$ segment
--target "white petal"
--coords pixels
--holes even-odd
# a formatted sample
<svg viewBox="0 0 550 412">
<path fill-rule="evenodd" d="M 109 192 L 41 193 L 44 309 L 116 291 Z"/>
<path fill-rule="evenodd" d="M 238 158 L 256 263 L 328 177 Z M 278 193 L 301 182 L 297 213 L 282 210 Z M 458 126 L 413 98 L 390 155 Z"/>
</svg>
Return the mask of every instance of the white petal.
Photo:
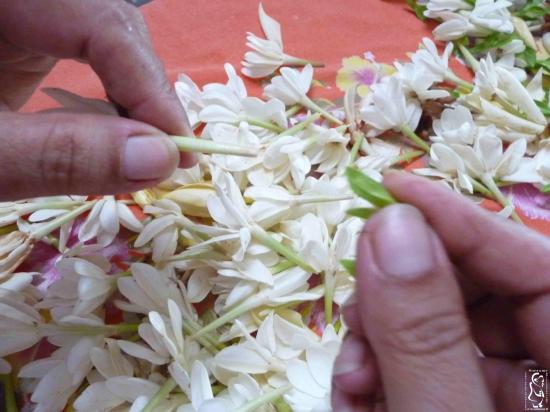
<svg viewBox="0 0 550 412">
<path fill-rule="evenodd" d="M 266 38 L 277 43 L 282 50 L 283 46 L 282 41 L 280 24 L 274 19 L 265 13 L 262 3 L 260 1 L 259 8 L 259 14 L 260 22 L 263 31 L 266 36 Z"/>
</svg>

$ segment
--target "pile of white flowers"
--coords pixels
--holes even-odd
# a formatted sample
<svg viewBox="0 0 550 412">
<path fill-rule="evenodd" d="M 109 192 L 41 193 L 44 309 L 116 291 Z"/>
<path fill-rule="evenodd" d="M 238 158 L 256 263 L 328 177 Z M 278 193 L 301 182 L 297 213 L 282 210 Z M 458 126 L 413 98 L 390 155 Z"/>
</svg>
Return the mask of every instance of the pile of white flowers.
<svg viewBox="0 0 550 412">
<path fill-rule="evenodd" d="M 308 61 L 284 54 L 280 25 L 260 7 L 259 14 L 265 38 L 249 33 L 242 74 L 256 78 L 267 77 L 263 99 L 249 96 L 243 82 L 230 63 L 225 65 L 228 81 L 199 87 L 183 74 L 174 86 L 195 130 L 208 145 L 209 155 L 203 154 L 195 168 L 179 170 L 160 186 L 124 197 L 60 196 L 0 204 L 0 358 L 0 369 L 6 394 L 5 410 L 14 412 L 13 382 L 19 395 L 30 401 L 26 409 L 38 412 L 80 411 L 183 412 L 266 411 L 330 411 L 331 368 L 346 330 L 337 309 L 354 293 L 354 247 L 363 222 L 374 210 L 391 202 L 377 184 L 385 170 L 423 157 L 425 166 L 413 171 L 440 181 L 474 199 L 489 198 L 502 203 L 503 214 L 521 220 L 499 188 L 519 182 L 530 183 L 545 191 L 550 187 L 550 140 L 548 131 L 550 64 L 550 40 L 542 34 L 549 11 L 543 1 L 470 0 L 428 0 L 412 4 L 418 14 L 444 21 L 434 32 L 437 39 L 451 40 L 441 53 L 427 37 L 407 62 L 395 62 L 393 74 L 379 76 L 364 98 L 359 98 L 354 87 L 346 91 L 341 102 L 318 102 L 309 97 L 315 69 Z M 18 271 L 18 267 L 44 246 L 57 252 L 41 262 L 41 273 Z M 473 72 L 473 80 L 460 78 L 448 65 L 454 49 Z M 227 154 L 232 145 L 249 148 L 243 155 Z"/>
</svg>

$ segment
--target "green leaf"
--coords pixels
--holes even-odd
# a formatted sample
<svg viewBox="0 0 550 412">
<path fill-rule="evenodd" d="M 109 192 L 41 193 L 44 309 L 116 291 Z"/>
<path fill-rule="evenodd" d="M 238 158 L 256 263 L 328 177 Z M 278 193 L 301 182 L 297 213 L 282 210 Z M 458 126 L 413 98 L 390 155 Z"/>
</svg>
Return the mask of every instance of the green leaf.
<svg viewBox="0 0 550 412">
<path fill-rule="evenodd" d="M 417 0 L 407 0 L 407 3 L 411 8 L 417 17 L 418 18 L 423 21 L 426 20 L 426 15 L 425 17 L 424 13 L 426 9 L 426 6 L 419 4 L 418 4 Z"/>
<path fill-rule="evenodd" d="M 397 203 L 395 199 L 391 195 L 384 187 L 382 184 L 374 180 L 355 168 L 348 167 L 346 173 L 350 186 L 355 193 L 375 206 L 380 208 L 388 205 Z"/>
<path fill-rule="evenodd" d="M 347 214 L 351 216 L 360 217 L 358 218 L 366 219 L 370 218 L 373 214 L 377 212 L 379 209 L 373 208 L 353 208 L 347 210 Z"/>
<path fill-rule="evenodd" d="M 475 6 L 476 0 L 464 0 L 466 3 L 472 6 Z"/>
<path fill-rule="evenodd" d="M 542 193 L 550 193 L 550 184 L 548 184 L 544 186 L 543 187 L 541 190 Z"/>
<path fill-rule="evenodd" d="M 550 117 L 550 107 L 547 103 L 539 101 L 534 101 L 541 110 L 544 116 L 549 117 Z"/>
<path fill-rule="evenodd" d="M 549 73 L 550 73 L 550 58 L 547 58 L 547 59 L 540 61 L 536 61 L 536 67 L 540 67 L 542 68 Z"/>
<path fill-rule="evenodd" d="M 349 259 L 343 259 L 339 261 L 342 266 L 350 275 L 355 276 L 356 276 L 356 269 L 355 260 Z"/>
<path fill-rule="evenodd" d="M 517 54 L 516 57 L 521 60 L 525 62 L 527 68 L 532 68 L 536 67 L 537 63 L 536 54 L 535 50 L 532 49 L 528 47 L 526 47 L 526 49 L 522 52 Z"/>
<path fill-rule="evenodd" d="M 544 0 L 531 0 L 527 1 L 525 5 L 514 13 L 516 16 L 521 18 L 525 20 L 537 20 L 543 17 L 547 14 L 550 14 L 550 7 L 544 5 Z"/>
<path fill-rule="evenodd" d="M 495 32 L 488 36 L 478 41 L 474 47 L 470 48 L 470 52 L 473 54 L 483 53 L 488 51 L 494 48 L 499 48 L 503 47 L 509 43 L 515 38 L 516 38 L 514 34 Z"/>
</svg>

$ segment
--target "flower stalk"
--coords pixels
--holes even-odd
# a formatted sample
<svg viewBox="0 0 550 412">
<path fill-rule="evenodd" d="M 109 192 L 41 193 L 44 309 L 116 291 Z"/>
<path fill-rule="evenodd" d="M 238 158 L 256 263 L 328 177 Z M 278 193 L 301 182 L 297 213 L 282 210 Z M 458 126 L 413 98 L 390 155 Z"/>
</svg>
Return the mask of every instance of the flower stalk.
<svg viewBox="0 0 550 412">
<path fill-rule="evenodd" d="M 219 143 L 209 140 L 198 138 L 179 136 L 171 136 L 172 139 L 181 152 L 193 152 L 209 154 L 221 154 L 248 157 L 254 157 L 258 155 L 258 150 L 250 147 L 240 145 Z"/>
<path fill-rule="evenodd" d="M 274 401 L 279 398 L 292 389 L 292 385 L 288 384 L 274 390 L 270 391 L 259 397 L 249 402 L 235 410 L 235 412 L 251 412 L 256 411 L 262 406 Z"/>
<path fill-rule="evenodd" d="M 493 178 L 488 174 L 484 174 L 481 178 L 482 183 L 488 188 L 488 190 L 492 192 L 495 198 L 504 208 L 509 206 L 513 208 L 512 215 L 511 213 L 511 218 L 518 223 L 523 224 L 523 222 L 515 210 L 513 206 L 509 201 L 503 194 L 499 188 L 496 184 Z"/>
<path fill-rule="evenodd" d="M 142 412 L 153 412 L 158 404 L 162 401 L 167 398 L 171 391 L 177 387 L 177 382 L 170 376 L 159 389 L 155 395 L 151 399 L 141 411 Z"/>
<path fill-rule="evenodd" d="M 320 114 L 328 120 L 338 125 L 343 125 L 343 122 L 339 119 L 338 119 L 330 113 L 325 109 L 321 107 L 307 96 L 304 96 L 304 97 L 301 103 L 306 107 Z"/>
<path fill-rule="evenodd" d="M 260 127 L 273 132 L 277 133 L 281 133 L 285 130 L 284 129 L 277 125 L 271 122 L 268 122 L 256 119 L 248 118 L 244 120 L 250 125 Z"/>
<path fill-rule="evenodd" d="M 98 200 L 94 200 L 86 203 L 65 214 L 60 216 L 45 224 L 31 233 L 31 239 L 39 240 L 45 236 L 58 229 L 63 225 L 75 219 L 82 214 L 91 209 Z"/>
<path fill-rule="evenodd" d="M 305 120 L 286 130 L 279 134 L 278 137 L 288 136 L 292 136 L 303 130 L 307 128 L 321 117 L 321 114 L 317 113 L 307 117 Z"/>
<path fill-rule="evenodd" d="M 423 140 L 407 125 L 404 124 L 400 126 L 400 128 L 401 132 L 416 146 L 417 146 L 423 150 L 427 153 L 431 152 L 430 151 L 430 146 Z"/>
<path fill-rule="evenodd" d="M 13 381 L 11 374 L 4 374 L 0 376 L 0 382 L 3 388 L 4 398 L 4 407 L 6 412 L 18 412 L 18 409 L 15 395 L 15 391 Z"/>
</svg>

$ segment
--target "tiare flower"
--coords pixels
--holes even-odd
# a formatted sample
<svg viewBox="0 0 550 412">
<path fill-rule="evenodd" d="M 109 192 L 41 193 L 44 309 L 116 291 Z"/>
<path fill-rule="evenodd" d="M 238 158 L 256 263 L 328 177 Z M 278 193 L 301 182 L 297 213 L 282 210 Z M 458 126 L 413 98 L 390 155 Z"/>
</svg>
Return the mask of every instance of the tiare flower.
<svg viewBox="0 0 550 412">
<path fill-rule="evenodd" d="M 247 76 L 253 78 L 259 78 L 266 77 L 272 74 L 281 66 L 287 65 L 294 66 L 302 66 L 308 64 L 313 64 L 316 66 L 322 66 L 322 64 L 311 62 L 307 60 L 294 57 L 284 53 L 280 24 L 265 12 L 261 3 L 259 4 L 259 14 L 260 24 L 265 35 L 266 39 L 263 39 L 251 33 L 247 33 L 247 46 L 253 50 L 246 53 L 244 57 L 242 73 Z"/>
</svg>

